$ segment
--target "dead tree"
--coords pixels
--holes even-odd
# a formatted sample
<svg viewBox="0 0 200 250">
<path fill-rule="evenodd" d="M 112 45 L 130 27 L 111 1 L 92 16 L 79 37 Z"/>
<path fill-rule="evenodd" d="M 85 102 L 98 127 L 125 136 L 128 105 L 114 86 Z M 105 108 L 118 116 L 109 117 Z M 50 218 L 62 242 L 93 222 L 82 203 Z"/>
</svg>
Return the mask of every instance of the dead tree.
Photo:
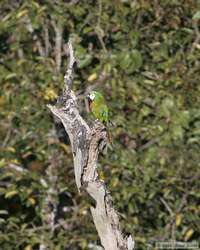
<svg viewBox="0 0 200 250">
<path fill-rule="evenodd" d="M 92 127 L 89 126 L 79 113 L 76 96 L 72 89 L 73 75 L 73 68 L 75 61 L 72 45 L 70 40 L 68 44 L 69 48 L 69 65 L 64 78 L 64 88 L 62 96 L 59 97 L 58 103 L 56 106 L 48 105 L 48 107 L 55 116 L 60 119 L 69 137 L 71 144 L 73 154 L 75 177 L 76 184 L 79 191 L 85 190 L 87 194 L 95 200 L 95 207 L 91 207 L 91 211 L 95 226 L 101 241 L 101 243 L 105 250 L 132 250 L 134 246 L 134 242 L 131 236 L 128 237 L 123 235 L 120 227 L 118 214 L 113 207 L 111 196 L 106 188 L 104 181 L 99 178 L 97 170 L 97 162 L 99 153 L 103 150 L 107 142 L 107 133 L 103 124 L 97 120 L 94 123 Z"/>
</svg>

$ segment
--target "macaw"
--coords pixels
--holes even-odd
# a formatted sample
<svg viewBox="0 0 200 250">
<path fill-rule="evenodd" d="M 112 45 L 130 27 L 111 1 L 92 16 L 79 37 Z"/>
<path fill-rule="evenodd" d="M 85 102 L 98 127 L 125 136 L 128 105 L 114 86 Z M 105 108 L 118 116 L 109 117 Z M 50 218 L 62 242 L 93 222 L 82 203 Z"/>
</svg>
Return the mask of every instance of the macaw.
<svg viewBox="0 0 200 250">
<path fill-rule="evenodd" d="M 107 125 L 108 123 L 108 108 L 106 104 L 105 100 L 103 96 L 100 92 L 95 91 L 91 91 L 88 95 L 87 97 L 89 105 L 89 109 L 92 113 L 96 119 L 97 119 L 103 123 L 103 124 Z"/>
</svg>

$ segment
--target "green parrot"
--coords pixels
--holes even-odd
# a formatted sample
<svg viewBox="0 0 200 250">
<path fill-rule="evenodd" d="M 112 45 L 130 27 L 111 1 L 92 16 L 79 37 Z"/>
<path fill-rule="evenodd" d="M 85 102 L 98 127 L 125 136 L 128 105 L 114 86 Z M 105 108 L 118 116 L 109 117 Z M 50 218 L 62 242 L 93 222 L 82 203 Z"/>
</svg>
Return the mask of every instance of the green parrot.
<svg viewBox="0 0 200 250">
<path fill-rule="evenodd" d="M 100 92 L 95 91 L 91 91 L 88 95 L 87 97 L 89 105 L 89 109 L 92 113 L 96 119 L 97 119 L 103 123 L 103 124 L 107 125 L 108 123 L 108 108 L 106 104 L 105 100 L 103 96 Z"/>
</svg>

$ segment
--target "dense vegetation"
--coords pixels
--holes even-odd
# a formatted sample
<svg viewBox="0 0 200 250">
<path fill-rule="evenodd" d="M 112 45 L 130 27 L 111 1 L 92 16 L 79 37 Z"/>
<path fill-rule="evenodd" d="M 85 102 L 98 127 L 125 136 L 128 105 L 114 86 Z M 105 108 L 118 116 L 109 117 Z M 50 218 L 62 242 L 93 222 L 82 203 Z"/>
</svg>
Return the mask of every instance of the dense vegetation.
<svg viewBox="0 0 200 250">
<path fill-rule="evenodd" d="M 89 209 L 91 201 L 86 200 L 84 194 L 78 194 L 75 184 L 70 146 L 61 126 L 51 115 L 46 106 L 47 103 L 54 103 L 63 86 L 63 77 L 67 64 L 66 43 L 71 35 L 78 62 L 74 82 L 74 88 L 77 92 L 84 117 L 91 118 L 87 113 L 84 98 L 85 93 L 93 85 L 104 94 L 110 109 L 111 119 L 115 126 L 111 129 L 114 142 L 113 149 L 109 149 L 107 155 L 100 158 L 99 169 L 101 176 L 106 182 L 113 197 L 114 204 L 119 213 L 124 231 L 133 234 L 138 249 L 146 249 L 146 243 L 150 240 L 198 241 L 200 237 L 200 207 L 198 203 L 200 199 L 200 35 L 199 27 L 200 11 L 200 1 L 190 0 L 120 0 L 109 1 L 105 0 L 38 1 L 30 0 L 0 0 L 0 80 L 1 84 L 0 95 L 0 147 L 0 250 L 37 249 L 43 239 L 54 250 L 72 249 L 95 249 L 95 245 L 100 245 L 97 233 L 93 224 Z M 53 234 L 43 218 L 47 212 L 44 202 L 47 195 L 49 179 L 49 169 L 58 177 L 53 183 L 55 192 L 53 197 L 57 211 L 56 221 L 57 227 Z"/>
</svg>

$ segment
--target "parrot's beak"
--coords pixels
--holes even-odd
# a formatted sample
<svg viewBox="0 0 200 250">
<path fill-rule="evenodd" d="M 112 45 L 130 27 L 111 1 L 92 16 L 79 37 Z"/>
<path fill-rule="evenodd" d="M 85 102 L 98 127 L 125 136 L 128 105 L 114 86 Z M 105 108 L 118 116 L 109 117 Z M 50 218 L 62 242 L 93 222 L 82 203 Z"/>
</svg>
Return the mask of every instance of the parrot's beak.
<svg viewBox="0 0 200 250">
<path fill-rule="evenodd" d="M 92 101 L 89 94 L 86 96 L 88 103 L 90 113 L 91 111 L 91 107 Z"/>
</svg>

